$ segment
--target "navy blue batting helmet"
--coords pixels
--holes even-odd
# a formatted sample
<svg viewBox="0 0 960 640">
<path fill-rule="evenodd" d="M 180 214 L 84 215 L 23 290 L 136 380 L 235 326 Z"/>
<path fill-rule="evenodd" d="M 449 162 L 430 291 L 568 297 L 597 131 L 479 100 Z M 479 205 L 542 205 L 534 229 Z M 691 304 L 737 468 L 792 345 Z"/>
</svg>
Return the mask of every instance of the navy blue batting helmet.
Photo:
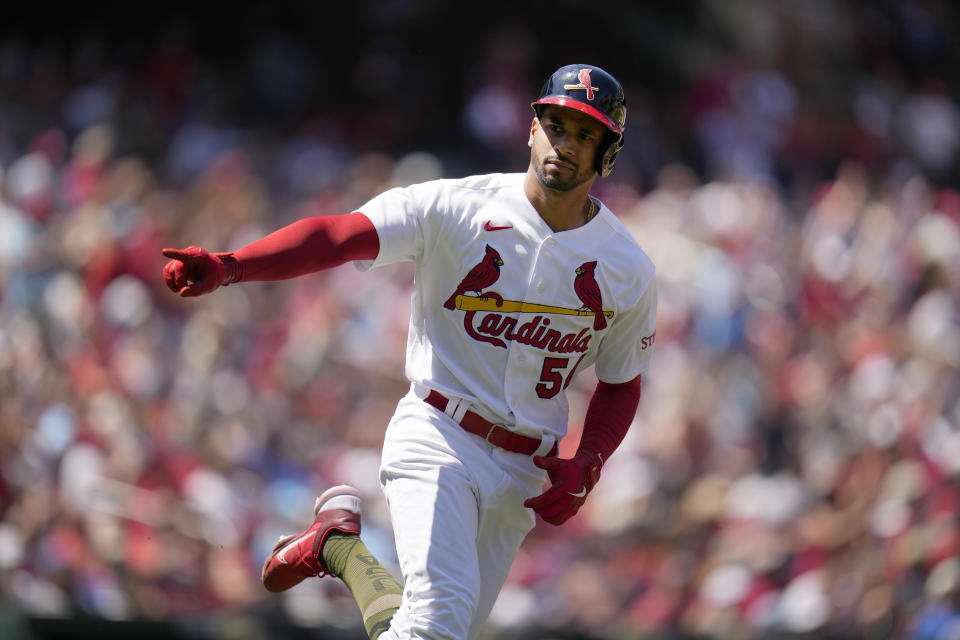
<svg viewBox="0 0 960 640">
<path fill-rule="evenodd" d="M 562 67 L 554 72 L 546 81 L 537 100 L 530 104 L 540 118 L 543 105 L 556 105 L 576 109 L 594 118 L 603 124 L 610 132 L 598 154 L 596 170 L 603 177 L 609 175 L 618 154 L 623 145 L 627 108 L 623 89 L 620 83 L 610 74 L 597 66 L 585 64 L 573 64 Z"/>
</svg>

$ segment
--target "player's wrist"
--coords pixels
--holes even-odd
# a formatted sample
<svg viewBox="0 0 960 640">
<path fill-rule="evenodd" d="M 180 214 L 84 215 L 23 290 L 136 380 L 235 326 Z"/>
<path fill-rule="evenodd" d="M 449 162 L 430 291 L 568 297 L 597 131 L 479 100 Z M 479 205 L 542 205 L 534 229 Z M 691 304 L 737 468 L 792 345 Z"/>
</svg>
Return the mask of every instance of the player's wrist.
<svg viewBox="0 0 960 640">
<path fill-rule="evenodd" d="M 221 273 L 221 286 L 225 286 L 240 281 L 242 274 L 242 265 L 232 252 L 218 253 L 213 255 L 219 262 L 222 268 Z"/>
<path fill-rule="evenodd" d="M 604 461 L 602 455 L 588 448 L 579 448 L 574 456 L 588 465 L 596 465 L 602 468 Z"/>
<path fill-rule="evenodd" d="M 591 490 L 599 479 L 603 464 L 603 459 L 600 454 L 589 449 L 583 448 L 578 450 L 573 459 L 574 462 L 581 470 L 587 490 Z"/>
</svg>

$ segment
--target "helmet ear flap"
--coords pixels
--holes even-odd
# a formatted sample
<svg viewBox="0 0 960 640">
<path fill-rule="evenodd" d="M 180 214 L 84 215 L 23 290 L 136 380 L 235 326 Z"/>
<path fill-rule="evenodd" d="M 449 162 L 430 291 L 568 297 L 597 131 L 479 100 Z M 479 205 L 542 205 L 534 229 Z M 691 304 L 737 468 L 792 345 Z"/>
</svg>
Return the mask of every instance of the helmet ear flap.
<svg viewBox="0 0 960 640">
<path fill-rule="evenodd" d="M 612 136 L 605 149 L 601 149 L 598 154 L 596 170 L 601 177 L 607 177 L 611 172 L 617 157 L 624 144 L 623 135 L 616 137 Z"/>
</svg>

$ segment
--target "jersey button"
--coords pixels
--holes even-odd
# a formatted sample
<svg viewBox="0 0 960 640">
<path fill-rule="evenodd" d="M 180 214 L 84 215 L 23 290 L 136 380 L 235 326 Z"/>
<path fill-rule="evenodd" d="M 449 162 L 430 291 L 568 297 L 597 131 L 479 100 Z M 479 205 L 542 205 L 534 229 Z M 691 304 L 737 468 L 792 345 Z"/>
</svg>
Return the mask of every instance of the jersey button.
<svg viewBox="0 0 960 640">
<path fill-rule="evenodd" d="M 542 293 L 545 291 L 546 287 L 545 283 L 541 282 L 537 284 L 536 288 L 537 292 Z"/>
<path fill-rule="evenodd" d="M 546 246 L 552 248 L 556 247 L 557 243 L 557 241 L 556 240 L 551 238 L 546 241 Z"/>
</svg>

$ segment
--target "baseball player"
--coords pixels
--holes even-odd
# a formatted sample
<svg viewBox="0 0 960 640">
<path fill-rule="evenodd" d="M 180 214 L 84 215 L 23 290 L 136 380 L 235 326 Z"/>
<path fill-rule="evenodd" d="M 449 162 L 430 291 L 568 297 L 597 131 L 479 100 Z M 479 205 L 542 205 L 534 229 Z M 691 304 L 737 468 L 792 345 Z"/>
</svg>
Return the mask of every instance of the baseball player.
<svg viewBox="0 0 960 640">
<path fill-rule="evenodd" d="M 353 261 L 361 271 L 404 260 L 416 263 L 405 368 L 411 384 L 386 429 L 379 478 L 390 510 L 402 582 L 386 571 L 360 541 L 360 494 L 346 485 L 329 488 L 315 501 L 315 520 L 305 532 L 281 538 L 264 564 L 261 578 L 268 591 L 281 592 L 312 576 L 332 574 L 347 583 L 359 605 L 370 638 L 477 638 L 526 534 L 535 526 L 535 514 L 557 526 L 577 513 L 631 423 L 639 403 L 642 373 L 648 368 L 655 334 L 656 293 L 653 264 L 611 211 L 589 193 L 597 175 L 608 175 L 622 146 L 627 107 L 621 86 L 613 76 L 593 65 L 577 64 L 562 67 L 549 77 L 536 101 L 529 135 L 530 163 L 526 173 L 485 175 L 433 181 L 385 191 L 351 214 L 302 219 L 234 252 L 212 253 L 196 247 L 162 251 L 170 260 L 162 270 L 168 287 L 183 297 L 198 296 L 234 282 L 291 278 Z M 568 407 L 565 392 L 575 375 L 593 364 L 599 381 L 588 407 L 579 446 L 571 459 L 557 457 L 557 444 L 567 431 Z"/>
</svg>

